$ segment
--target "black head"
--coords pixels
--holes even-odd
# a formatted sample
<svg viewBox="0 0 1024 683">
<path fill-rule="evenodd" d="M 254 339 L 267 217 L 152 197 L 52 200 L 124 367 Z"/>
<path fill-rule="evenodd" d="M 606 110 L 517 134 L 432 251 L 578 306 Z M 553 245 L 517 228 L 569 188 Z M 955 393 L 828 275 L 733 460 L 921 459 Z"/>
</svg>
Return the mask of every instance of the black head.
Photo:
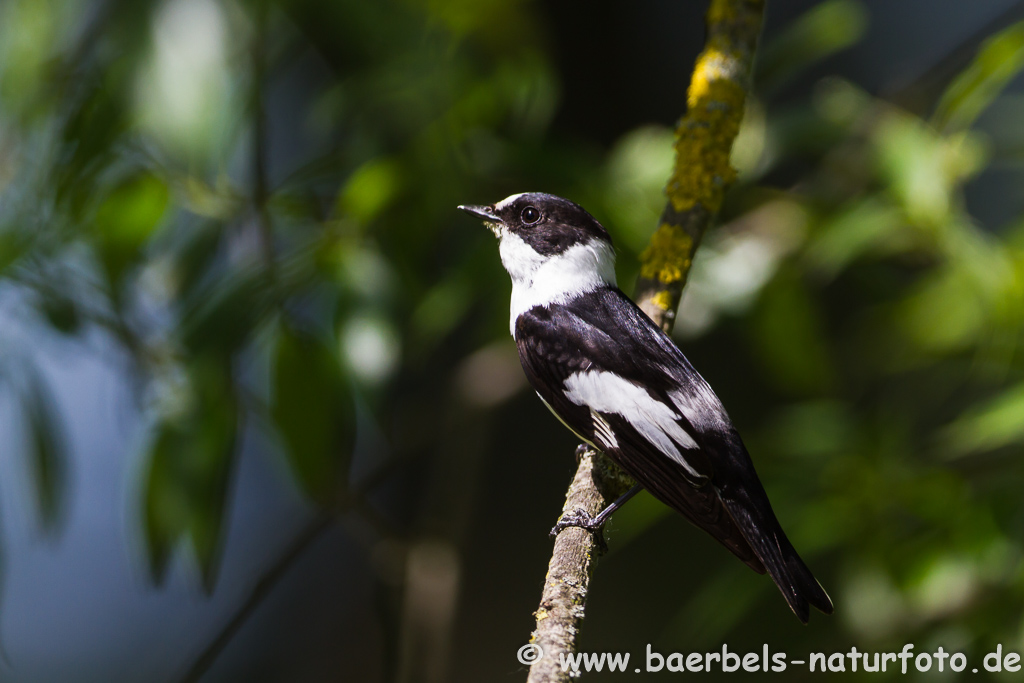
<svg viewBox="0 0 1024 683">
<path fill-rule="evenodd" d="M 503 229 L 523 240 L 538 253 L 545 256 L 560 254 L 573 245 L 584 243 L 595 238 L 602 239 L 611 244 L 611 239 L 605 228 L 584 209 L 571 201 L 547 193 L 525 193 L 511 196 L 493 205 L 487 206 L 464 205 L 457 207 L 499 228 L 495 232 L 500 236 Z"/>
</svg>

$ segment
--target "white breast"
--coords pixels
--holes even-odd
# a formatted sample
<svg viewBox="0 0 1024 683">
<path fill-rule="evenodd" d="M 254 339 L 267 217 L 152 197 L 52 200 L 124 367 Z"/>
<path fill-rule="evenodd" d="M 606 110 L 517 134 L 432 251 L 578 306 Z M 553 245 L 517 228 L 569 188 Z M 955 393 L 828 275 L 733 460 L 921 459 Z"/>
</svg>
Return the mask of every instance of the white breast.
<svg viewBox="0 0 1024 683">
<path fill-rule="evenodd" d="M 501 236 L 500 253 L 502 262 L 511 277 L 513 285 L 511 301 L 510 322 L 511 334 L 515 337 L 515 322 L 520 315 L 534 307 L 566 302 L 582 294 L 604 286 L 615 285 L 615 251 L 607 241 L 595 238 L 587 242 L 570 247 L 560 254 L 548 257 L 540 255 L 522 239 L 506 231 Z"/>
</svg>

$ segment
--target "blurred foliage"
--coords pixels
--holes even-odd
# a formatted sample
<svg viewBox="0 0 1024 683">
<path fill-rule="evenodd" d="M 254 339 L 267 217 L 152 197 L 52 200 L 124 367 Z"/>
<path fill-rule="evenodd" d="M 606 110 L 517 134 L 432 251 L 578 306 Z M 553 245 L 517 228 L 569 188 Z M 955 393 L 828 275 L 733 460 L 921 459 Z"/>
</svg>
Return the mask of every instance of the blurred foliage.
<svg viewBox="0 0 1024 683">
<path fill-rule="evenodd" d="M 514 192 L 541 189 L 574 198 L 607 223 L 620 249 L 620 281 L 627 290 L 664 201 L 662 188 L 672 163 L 669 122 L 636 127 L 604 150 L 555 126 L 560 80 L 536 6 L 514 0 L 464 1 L 161 0 L 8 0 L 0 4 L 0 267 L 7 317 L 79 338 L 98 333 L 116 342 L 137 381 L 147 434 L 139 454 L 144 481 L 139 513 L 154 578 L 161 577 L 179 547 L 193 555 L 208 588 L 214 588 L 232 479 L 245 434 L 269 435 L 310 506 L 359 516 L 390 543 L 437 536 L 464 547 L 486 422 L 522 385 L 507 336 L 507 284 L 490 237 L 453 210 L 458 203 L 494 201 Z M 835 76 L 781 97 L 823 59 L 858 42 L 870 25 L 865 6 L 852 0 L 826 0 L 764 46 L 756 88 L 732 159 L 741 173 L 717 227 L 700 248 L 679 316 L 677 336 L 734 413 L 785 527 L 837 602 L 837 625 L 826 633 L 780 635 L 791 648 L 941 641 L 948 649 L 1002 642 L 1022 647 L 1024 380 L 1024 216 L 1005 225 L 984 224 L 964 189 L 986 181 L 993 165 L 1020 159 L 1019 101 L 1003 92 L 1024 67 L 1024 30 L 1015 23 L 987 40 L 923 118 Z M 691 650 L 745 633 L 749 616 L 776 598 L 724 553 L 708 558 L 682 607 L 652 628 L 667 647 Z M 49 525 L 57 521 L 66 456 L 56 406 L 39 372 L 0 374 L 18 387 L 39 506 Z M 615 553 L 630 547 L 665 518 L 665 507 L 643 495 L 617 515 L 610 538 Z M 391 586 L 403 570 L 378 569 Z M 514 442 L 522 435 L 500 433 L 494 443 Z M 401 566 L 402 552 L 381 554 Z"/>
<path fill-rule="evenodd" d="M 57 521 L 61 510 L 66 450 L 64 431 L 53 409 L 52 397 L 42 378 L 29 365 L 21 389 L 20 400 L 26 424 L 29 452 L 31 456 L 30 465 L 41 519 L 45 528 L 53 528 Z"/>
<path fill-rule="evenodd" d="M 275 357 L 273 419 L 283 438 L 295 474 L 306 493 L 315 500 L 329 502 L 343 489 L 355 434 L 354 411 L 351 393 L 343 375 L 337 351 L 288 331 L 281 331 Z"/>
<path fill-rule="evenodd" d="M 182 537 L 189 538 L 208 585 L 212 583 L 228 480 L 236 446 L 238 427 L 238 411 L 229 373 L 223 365 L 207 358 L 195 363 L 184 372 L 179 385 L 167 388 L 169 395 L 162 398 L 166 406 L 161 412 L 148 453 L 149 471 L 145 495 L 145 526 L 153 572 L 159 578 L 164 574 L 171 552 Z"/>
</svg>

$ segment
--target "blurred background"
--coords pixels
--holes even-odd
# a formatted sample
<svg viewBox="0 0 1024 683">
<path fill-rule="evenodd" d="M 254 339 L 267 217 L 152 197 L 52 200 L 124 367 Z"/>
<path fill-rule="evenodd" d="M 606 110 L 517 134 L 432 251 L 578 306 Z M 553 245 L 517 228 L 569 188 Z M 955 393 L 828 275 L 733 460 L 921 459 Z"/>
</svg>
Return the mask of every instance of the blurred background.
<svg viewBox="0 0 1024 683">
<path fill-rule="evenodd" d="M 705 2 L 577 0 L 0 0 L 0 681 L 326 681 L 409 682 L 525 680 L 515 652 L 529 637 L 565 489 L 574 471 L 574 441 L 526 387 L 507 328 L 510 285 L 489 232 L 453 207 L 540 189 L 579 201 L 610 229 L 619 250 L 619 281 L 628 293 L 660 210 L 690 71 L 703 42 Z M 712 651 L 813 651 L 963 650 L 974 664 L 997 645 L 1024 652 L 1024 354 L 1024 2 L 769 0 L 754 89 L 732 159 L 741 175 L 697 257 L 674 334 L 722 399 L 748 444 L 784 528 L 836 602 L 836 614 L 799 625 L 772 584 L 645 493 L 617 514 L 607 531 L 611 552 L 599 559 L 579 647 L 584 651 Z"/>
</svg>

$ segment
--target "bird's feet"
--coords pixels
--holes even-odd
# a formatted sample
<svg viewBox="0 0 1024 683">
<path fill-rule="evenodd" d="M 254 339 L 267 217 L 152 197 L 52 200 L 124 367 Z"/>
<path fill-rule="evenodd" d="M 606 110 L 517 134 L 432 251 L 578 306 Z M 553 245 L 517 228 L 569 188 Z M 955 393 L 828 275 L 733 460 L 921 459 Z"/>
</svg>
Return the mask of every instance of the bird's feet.
<svg viewBox="0 0 1024 683">
<path fill-rule="evenodd" d="M 563 530 L 570 527 L 577 527 L 590 531 L 601 553 L 607 552 L 608 548 L 603 533 L 604 524 L 606 520 L 591 515 L 587 511 L 580 508 L 563 514 L 551 531 L 550 536 L 555 537 Z"/>
<path fill-rule="evenodd" d="M 563 529 L 570 527 L 577 527 L 592 531 L 600 530 L 603 527 L 604 521 L 591 515 L 585 510 L 581 508 L 576 508 L 573 511 L 563 514 L 552 530 L 551 535 L 553 536 Z"/>
<path fill-rule="evenodd" d="M 584 443 L 580 443 L 577 447 L 575 453 L 575 457 L 577 465 L 588 452 L 593 451 L 593 448 L 589 445 Z"/>
</svg>

